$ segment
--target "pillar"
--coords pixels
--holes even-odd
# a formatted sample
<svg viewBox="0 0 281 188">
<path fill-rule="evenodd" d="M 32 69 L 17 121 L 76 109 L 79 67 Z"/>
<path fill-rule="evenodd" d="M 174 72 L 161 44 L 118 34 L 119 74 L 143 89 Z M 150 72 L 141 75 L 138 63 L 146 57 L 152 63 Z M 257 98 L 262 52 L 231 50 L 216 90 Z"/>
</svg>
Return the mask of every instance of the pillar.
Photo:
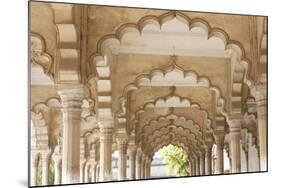
<svg viewBox="0 0 281 188">
<path fill-rule="evenodd" d="M 62 168 L 62 161 L 60 157 L 59 159 L 55 159 L 54 161 L 55 169 L 54 167 L 55 178 L 55 182 L 54 180 L 55 185 L 57 185 L 61 184 L 61 176 L 62 170 L 61 172 Z"/>
<path fill-rule="evenodd" d="M 92 166 L 92 170 L 91 173 L 92 171 L 91 178 L 92 182 L 96 182 L 96 178 L 97 180 L 96 175 L 96 169 L 97 165 L 98 164 L 94 163 L 90 166 Z"/>
<path fill-rule="evenodd" d="M 80 168 L 80 183 L 84 183 L 84 181 L 85 175 L 84 177 L 85 169 L 86 161 L 84 160 L 82 161 L 80 161 L 80 165 L 81 163 Z"/>
<path fill-rule="evenodd" d="M 200 174 L 200 157 L 196 155 L 195 158 L 195 165 L 196 163 L 195 168 L 196 166 L 195 172 L 196 176 L 199 176 Z"/>
<path fill-rule="evenodd" d="M 225 137 L 224 133 L 219 133 L 215 136 L 216 146 L 216 161 L 215 170 L 215 174 L 223 174 L 224 172 L 224 159 L 223 155 L 224 143 L 224 137 Z"/>
<path fill-rule="evenodd" d="M 81 86 L 74 88 L 64 88 L 58 91 L 60 96 L 62 105 L 63 127 L 63 144 L 62 151 L 63 149 L 62 156 L 62 184 L 76 183 L 80 183 L 80 134 L 81 120 L 81 116 L 82 108 L 81 110 L 82 101 L 84 96 L 84 92 Z"/>
<path fill-rule="evenodd" d="M 211 175 L 212 173 L 212 144 L 208 145 L 207 145 L 205 149 L 205 175 Z"/>
<path fill-rule="evenodd" d="M 199 153 L 200 163 L 200 175 L 205 175 L 205 150 L 206 149 L 202 148 Z"/>
<path fill-rule="evenodd" d="M 136 156 L 136 179 L 141 179 L 141 165 L 142 157 L 141 153 L 138 152 Z"/>
<path fill-rule="evenodd" d="M 113 126 L 113 122 L 111 121 L 107 122 L 103 122 L 99 125 L 100 127 L 100 165 L 99 172 L 100 170 L 99 180 L 103 182 L 104 181 L 110 181 L 112 178 L 112 140 Z"/>
<path fill-rule="evenodd" d="M 141 166 L 141 179 L 145 179 L 145 167 L 146 157 L 143 153 L 142 157 Z"/>
<path fill-rule="evenodd" d="M 118 154 L 119 154 L 118 163 L 118 180 L 124 180 L 128 179 L 126 177 L 126 172 L 127 156 L 126 154 L 127 150 L 127 145 L 128 139 L 126 138 L 117 138 Z"/>
<path fill-rule="evenodd" d="M 91 165 L 90 165 L 88 162 L 85 166 L 84 180 L 85 183 L 89 183 L 90 182 L 89 179 L 89 174 L 90 176 L 89 171 Z"/>
<path fill-rule="evenodd" d="M 240 147 L 241 129 L 241 122 L 243 122 L 239 119 L 233 119 L 229 121 L 229 127 L 230 131 L 229 136 L 230 134 L 230 144 L 231 162 L 231 173 L 240 173 L 241 171 L 241 154 Z"/>
<path fill-rule="evenodd" d="M 48 179 L 49 181 L 49 167 L 50 161 L 49 154 L 42 154 L 42 185 L 47 185 L 49 184 Z"/>
<path fill-rule="evenodd" d="M 257 99 L 256 97 L 257 111 L 257 116 L 258 122 L 257 120 L 258 126 L 258 142 L 259 148 L 260 170 L 263 171 L 267 171 L 267 124 L 266 119 L 267 121 L 267 102 L 265 97 L 258 97 Z"/>
<path fill-rule="evenodd" d="M 129 179 L 132 180 L 136 179 L 136 146 L 131 146 L 130 148 L 129 146 L 128 152 L 130 164 L 130 175 Z"/>
<path fill-rule="evenodd" d="M 151 159 L 149 159 L 147 160 L 146 173 L 146 178 L 149 179 L 150 179 L 151 175 Z"/>
</svg>

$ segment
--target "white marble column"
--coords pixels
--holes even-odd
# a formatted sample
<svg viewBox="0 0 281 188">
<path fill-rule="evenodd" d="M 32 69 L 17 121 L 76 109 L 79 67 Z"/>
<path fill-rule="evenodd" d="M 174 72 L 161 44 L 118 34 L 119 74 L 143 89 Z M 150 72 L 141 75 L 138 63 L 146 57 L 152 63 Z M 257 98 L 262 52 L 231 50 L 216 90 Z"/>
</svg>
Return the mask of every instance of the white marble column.
<svg viewBox="0 0 281 188">
<path fill-rule="evenodd" d="M 240 151 L 241 127 L 241 119 L 233 119 L 228 121 L 229 122 L 230 136 L 230 144 L 231 162 L 231 172 L 233 173 L 237 173 L 241 172 L 241 155 Z"/>
<path fill-rule="evenodd" d="M 126 154 L 127 150 L 127 145 L 128 139 L 126 138 L 117 138 L 118 154 L 119 154 L 118 163 L 118 180 L 124 180 L 128 179 L 126 177 L 126 172 L 127 156 Z"/>
<path fill-rule="evenodd" d="M 224 159 L 223 155 L 224 143 L 224 137 L 225 137 L 224 133 L 219 133 L 215 136 L 216 146 L 216 161 L 215 170 L 215 174 L 223 174 L 224 172 Z"/>
<path fill-rule="evenodd" d="M 260 170 L 262 171 L 266 171 L 267 169 L 267 121 L 267 102 L 265 97 L 260 97 L 256 99 L 257 108 L 258 130 L 258 138 L 259 152 L 260 166 Z"/>
<path fill-rule="evenodd" d="M 62 151 L 63 149 L 62 156 L 62 184 L 76 183 L 80 183 L 80 138 L 81 116 L 82 108 L 81 110 L 82 101 L 84 96 L 84 92 L 83 87 L 79 86 L 74 88 L 63 88 L 58 91 L 61 99 L 62 105 L 63 127 L 63 146 Z"/>
<path fill-rule="evenodd" d="M 205 149 L 203 148 L 201 148 L 200 152 L 199 150 L 200 165 L 200 175 L 205 175 Z"/>
<path fill-rule="evenodd" d="M 91 173 L 92 171 L 91 176 L 91 180 L 92 182 L 96 182 L 97 177 L 96 179 L 96 173 L 97 169 L 96 171 L 97 164 L 96 163 L 92 163 L 92 169 Z"/>
<path fill-rule="evenodd" d="M 132 180 L 136 179 L 136 146 L 130 146 L 128 150 L 128 152 L 130 163 L 130 168 L 129 166 L 130 170 L 130 180 Z"/>
<path fill-rule="evenodd" d="M 61 184 L 61 180 L 62 166 L 62 159 L 60 158 L 58 158 L 54 160 L 55 169 L 54 167 L 55 175 L 55 182 L 54 180 L 55 185 L 57 185 Z"/>
<path fill-rule="evenodd" d="M 84 176 L 85 170 L 86 160 L 81 160 L 80 163 L 80 183 L 84 183 L 84 182 L 85 174 Z"/>
<path fill-rule="evenodd" d="M 195 158 L 195 165 L 196 163 L 195 168 L 196 166 L 195 172 L 196 176 L 199 176 L 200 174 L 200 159 L 199 155 L 196 155 Z"/>
<path fill-rule="evenodd" d="M 89 175 L 89 170 L 91 166 L 87 161 L 87 163 L 85 167 L 85 171 L 84 175 L 85 173 L 84 177 L 84 181 L 85 183 L 89 183 L 90 182 L 89 179 L 90 173 Z"/>
<path fill-rule="evenodd" d="M 207 145 L 205 149 L 205 175 L 211 175 L 212 173 L 212 145 L 210 144 L 211 145 Z"/>
<path fill-rule="evenodd" d="M 146 157 L 143 153 L 141 164 L 141 179 L 145 179 L 145 167 Z"/>
<path fill-rule="evenodd" d="M 141 168 L 142 154 L 139 152 L 137 152 L 136 157 L 136 179 L 141 179 Z"/>
<path fill-rule="evenodd" d="M 100 129 L 100 166 L 99 170 L 100 172 L 99 179 L 101 182 L 106 181 L 111 181 L 112 179 L 112 142 L 113 126 L 113 122 L 111 121 L 109 122 L 103 122 L 99 125 Z"/>
<path fill-rule="evenodd" d="M 49 154 L 42 154 L 42 162 L 41 160 L 42 164 L 42 185 L 47 185 L 49 184 L 48 179 L 49 181 L 49 172 L 50 158 Z"/>
</svg>

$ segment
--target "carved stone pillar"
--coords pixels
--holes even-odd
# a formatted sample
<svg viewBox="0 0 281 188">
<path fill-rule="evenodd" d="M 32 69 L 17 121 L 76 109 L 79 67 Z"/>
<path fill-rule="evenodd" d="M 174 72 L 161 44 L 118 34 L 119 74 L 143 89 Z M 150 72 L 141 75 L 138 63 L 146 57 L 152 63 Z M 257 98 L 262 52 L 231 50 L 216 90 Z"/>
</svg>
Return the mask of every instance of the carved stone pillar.
<svg viewBox="0 0 281 188">
<path fill-rule="evenodd" d="M 49 154 L 42 154 L 42 185 L 47 185 L 49 184 L 48 179 L 49 181 L 49 170 L 50 160 L 49 156 L 50 158 Z"/>
<path fill-rule="evenodd" d="M 86 166 L 85 167 L 85 171 L 84 175 L 85 173 L 84 177 L 84 181 L 85 183 L 89 183 L 90 182 L 89 179 L 90 173 L 89 175 L 89 170 L 91 165 L 87 162 Z"/>
<path fill-rule="evenodd" d="M 128 152 L 130 163 L 130 180 L 132 180 L 136 179 L 136 146 L 130 146 L 128 150 Z"/>
<path fill-rule="evenodd" d="M 146 157 L 143 153 L 141 164 L 141 179 L 145 179 L 145 169 Z"/>
<path fill-rule="evenodd" d="M 225 136 L 224 133 L 219 133 L 215 136 L 216 146 L 216 161 L 215 170 L 215 174 L 223 174 L 224 172 L 224 159 L 223 155 L 224 141 Z"/>
<path fill-rule="evenodd" d="M 139 152 L 137 152 L 136 159 L 136 179 L 141 179 L 141 168 L 142 154 Z"/>
<path fill-rule="evenodd" d="M 233 119 L 229 121 L 230 135 L 230 144 L 231 162 L 231 172 L 233 173 L 237 173 L 241 172 L 241 157 L 240 148 L 241 130 L 241 119 Z"/>
<path fill-rule="evenodd" d="M 63 136 L 62 169 L 62 183 L 64 184 L 75 183 L 79 183 L 80 179 L 80 134 L 81 120 L 81 116 L 82 108 L 81 110 L 82 100 L 84 96 L 84 91 L 81 86 L 74 88 L 66 88 L 59 90 L 59 94 L 61 99 L 62 105 L 63 127 Z"/>
<path fill-rule="evenodd" d="M 262 89 L 265 91 L 259 92 L 260 93 L 256 98 L 257 111 L 258 127 L 258 140 L 259 150 L 260 166 L 260 170 L 262 171 L 266 171 L 267 169 L 267 121 L 266 123 L 267 117 L 267 108 L 266 93 L 266 89 Z"/>
<path fill-rule="evenodd" d="M 54 180 L 55 185 L 57 185 L 61 184 L 61 180 L 62 166 L 62 160 L 61 158 L 57 158 L 54 160 L 55 168 L 54 167 L 55 175 L 55 182 Z"/>
<path fill-rule="evenodd" d="M 86 162 L 87 161 L 84 160 L 80 161 L 81 166 L 80 164 L 80 183 L 84 183 L 84 179 L 85 177 L 84 172 L 85 174 L 85 168 Z"/>
<path fill-rule="evenodd" d="M 96 173 L 97 169 L 96 171 L 97 164 L 96 163 L 92 163 L 92 169 L 91 173 L 92 171 L 91 176 L 91 180 L 92 182 L 96 182 L 97 177 L 96 179 L 97 174 Z"/>
<path fill-rule="evenodd" d="M 205 151 L 205 175 L 211 175 L 212 173 L 212 145 L 210 144 L 206 146 Z"/>
<path fill-rule="evenodd" d="M 151 173 L 151 159 L 148 159 L 146 165 L 146 174 L 145 172 L 146 176 L 146 179 L 150 179 Z"/>
<path fill-rule="evenodd" d="M 200 174 L 200 158 L 197 154 L 195 157 L 195 168 L 196 166 L 195 172 L 196 176 L 199 176 Z"/>
<path fill-rule="evenodd" d="M 100 127 L 100 170 L 99 168 L 100 172 L 99 180 L 102 181 L 110 181 L 112 178 L 112 142 L 113 126 L 113 122 L 101 122 L 103 123 L 99 125 Z"/>
<path fill-rule="evenodd" d="M 126 180 L 126 172 L 127 156 L 126 154 L 127 150 L 127 145 L 128 139 L 126 138 L 117 138 L 118 152 L 119 156 L 118 161 L 118 180 Z"/>
<path fill-rule="evenodd" d="M 200 163 L 200 175 L 205 175 L 205 149 L 203 148 L 202 147 L 199 153 Z"/>
</svg>

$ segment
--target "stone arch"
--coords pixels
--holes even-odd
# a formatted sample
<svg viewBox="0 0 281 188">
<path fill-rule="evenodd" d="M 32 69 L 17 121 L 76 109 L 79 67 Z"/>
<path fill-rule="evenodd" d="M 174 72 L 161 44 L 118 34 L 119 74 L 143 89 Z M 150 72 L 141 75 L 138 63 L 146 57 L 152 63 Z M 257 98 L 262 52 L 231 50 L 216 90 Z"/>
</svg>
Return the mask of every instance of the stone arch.
<svg viewBox="0 0 281 188">
<path fill-rule="evenodd" d="M 224 50 L 231 50 L 231 54 L 232 74 L 232 87 L 231 110 L 231 114 L 238 113 L 241 109 L 242 97 L 240 92 L 242 91 L 242 82 L 246 83 L 250 88 L 254 88 L 252 82 L 248 78 L 250 62 L 245 56 L 245 51 L 242 45 L 237 41 L 230 39 L 227 33 L 223 29 L 219 28 L 211 28 L 208 22 L 200 18 L 191 19 L 187 16 L 177 11 L 173 11 L 162 15 L 158 17 L 152 16 L 147 16 L 141 19 L 136 23 L 129 23 L 121 25 L 118 29 L 115 30 L 115 33 L 106 35 L 99 40 L 97 46 L 97 52 L 92 55 L 90 61 L 97 65 L 97 60 L 102 61 L 105 51 L 107 45 L 110 44 L 120 45 L 123 37 L 128 31 L 138 33 L 140 36 L 144 29 L 147 25 L 151 24 L 155 26 L 161 26 L 173 18 L 180 20 L 180 22 L 186 24 L 189 30 L 195 28 L 199 28 L 206 33 L 207 39 L 217 38 L 221 40 L 224 44 Z"/>
<path fill-rule="evenodd" d="M 53 59 L 51 55 L 46 52 L 46 50 L 45 41 L 43 37 L 37 33 L 32 32 L 30 37 L 30 43 L 31 57 L 30 55 L 31 64 L 35 64 L 40 66 L 45 74 L 53 81 L 54 77 L 53 68 Z"/>
</svg>

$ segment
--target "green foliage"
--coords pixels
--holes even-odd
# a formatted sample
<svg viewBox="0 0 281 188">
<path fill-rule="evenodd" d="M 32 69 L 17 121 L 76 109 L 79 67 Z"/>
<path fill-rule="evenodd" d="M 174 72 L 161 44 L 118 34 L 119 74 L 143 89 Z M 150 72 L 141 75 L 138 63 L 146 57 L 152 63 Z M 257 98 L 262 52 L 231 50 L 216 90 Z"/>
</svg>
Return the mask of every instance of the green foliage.
<svg viewBox="0 0 281 188">
<path fill-rule="evenodd" d="M 54 173 L 54 164 L 53 160 L 50 160 L 49 171 L 49 177 L 48 181 L 49 185 L 54 185 L 54 181 L 55 175 L 54 177 L 55 173 L 54 175 L 55 171 Z M 39 186 L 42 185 L 42 163 L 40 159 L 38 162 L 37 182 L 38 187 Z"/>
<path fill-rule="evenodd" d="M 54 181 L 55 175 L 54 177 L 55 173 L 54 175 L 55 171 L 54 173 L 54 161 L 52 160 L 50 160 L 49 173 L 49 177 L 48 181 L 49 185 L 54 185 Z"/>
<path fill-rule="evenodd" d="M 186 153 L 183 149 L 176 146 L 169 144 L 171 145 L 169 145 L 165 147 L 160 150 L 160 155 L 167 163 L 167 171 L 170 175 L 171 174 L 176 171 L 176 175 L 179 176 L 188 176 L 189 174 L 190 163 L 189 163 L 187 154 Z"/>
</svg>

